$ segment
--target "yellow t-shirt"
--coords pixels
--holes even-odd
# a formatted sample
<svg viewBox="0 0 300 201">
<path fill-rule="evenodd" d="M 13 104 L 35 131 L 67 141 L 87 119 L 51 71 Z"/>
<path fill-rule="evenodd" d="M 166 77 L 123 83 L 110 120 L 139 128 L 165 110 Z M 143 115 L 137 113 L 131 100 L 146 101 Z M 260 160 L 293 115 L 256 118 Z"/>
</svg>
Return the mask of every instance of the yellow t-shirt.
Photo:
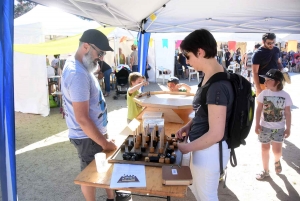
<svg viewBox="0 0 300 201">
<path fill-rule="evenodd" d="M 127 118 L 131 120 L 135 118 L 139 115 L 142 110 L 142 107 L 134 102 L 134 100 L 133 100 L 136 95 L 140 93 L 139 92 L 138 90 L 136 91 L 130 95 L 129 94 L 127 90 L 127 99 L 128 113 Z"/>
</svg>

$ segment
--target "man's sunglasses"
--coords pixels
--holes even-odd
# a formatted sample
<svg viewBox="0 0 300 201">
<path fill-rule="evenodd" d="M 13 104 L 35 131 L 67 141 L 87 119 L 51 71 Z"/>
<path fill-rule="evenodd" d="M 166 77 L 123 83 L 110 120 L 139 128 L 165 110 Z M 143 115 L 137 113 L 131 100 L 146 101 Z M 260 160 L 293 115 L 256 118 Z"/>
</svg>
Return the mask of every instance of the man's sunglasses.
<svg viewBox="0 0 300 201">
<path fill-rule="evenodd" d="M 106 52 L 101 50 L 99 52 L 92 44 L 88 43 L 97 53 L 98 55 L 98 57 L 102 57 L 106 55 Z"/>
<path fill-rule="evenodd" d="M 274 45 L 275 44 L 274 40 L 273 42 L 267 42 L 266 44 L 270 46 L 270 45 Z"/>
</svg>

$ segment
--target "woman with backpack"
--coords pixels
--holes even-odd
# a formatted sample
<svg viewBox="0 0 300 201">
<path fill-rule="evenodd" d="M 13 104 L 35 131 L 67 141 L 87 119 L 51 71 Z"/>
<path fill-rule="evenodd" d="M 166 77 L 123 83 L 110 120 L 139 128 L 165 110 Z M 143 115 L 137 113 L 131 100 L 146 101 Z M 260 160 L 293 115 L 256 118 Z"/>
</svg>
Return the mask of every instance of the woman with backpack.
<svg viewBox="0 0 300 201">
<path fill-rule="evenodd" d="M 193 32 L 186 37 L 182 42 L 180 46 L 182 53 L 187 58 L 187 63 L 197 71 L 203 71 L 205 75 L 202 81 L 199 85 L 193 101 L 193 107 L 195 111 L 195 117 L 184 126 L 177 131 L 177 137 L 182 140 L 185 136 L 189 138 L 189 143 L 179 143 L 177 148 L 184 154 L 192 152 L 191 170 L 193 177 L 193 192 L 197 200 L 218 200 L 218 187 L 220 174 L 224 169 L 228 162 L 230 154 L 226 141 L 228 134 L 227 130 L 233 106 L 234 96 L 233 88 L 231 82 L 227 80 L 219 80 L 210 84 L 206 94 L 206 104 L 201 106 L 201 93 L 207 82 L 214 75 L 225 70 L 214 57 L 217 55 L 217 45 L 216 41 L 211 33 L 204 29 L 200 29 Z M 221 145 L 223 166 L 221 167 L 219 158 L 220 150 Z"/>
</svg>

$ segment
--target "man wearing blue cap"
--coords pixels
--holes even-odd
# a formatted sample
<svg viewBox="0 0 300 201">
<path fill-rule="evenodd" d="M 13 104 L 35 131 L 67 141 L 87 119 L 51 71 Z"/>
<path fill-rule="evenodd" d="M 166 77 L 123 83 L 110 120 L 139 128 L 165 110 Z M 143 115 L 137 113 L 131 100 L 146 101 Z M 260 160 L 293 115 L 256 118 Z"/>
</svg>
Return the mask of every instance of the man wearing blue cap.
<svg viewBox="0 0 300 201">
<path fill-rule="evenodd" d="M 91 29 L 86 31 L 85 31 L 80 39 L 79 46 L 75 55 L 66 61 L 62 75 L 62 82 L 63 104 L 65 112 L 66 122 L 69 129 L 69 137 L 71 142 L 77 150 L 81 165 L 81 171 L 94 159 L 94 155 L 104 150 L 109 151 L 114 150 L 117 148 L 113 141 L 107 139 L 107 109 L 106 102 L 97 80 L 93 73 L 97 68 L 99 57 L 103 57 L 106 53 L 106 51 L 114 51 L 109 45 L 107 37 L 101 32 L 95 29 Z M 82 185 L 81 189 L 84 196 L 87 201 L 95 201 L 96 188 Z M 110 189 L 106 189 L 107 195 L 108 196 L 107 201 L 114 201 L 114 192 Z"/>
</svg>

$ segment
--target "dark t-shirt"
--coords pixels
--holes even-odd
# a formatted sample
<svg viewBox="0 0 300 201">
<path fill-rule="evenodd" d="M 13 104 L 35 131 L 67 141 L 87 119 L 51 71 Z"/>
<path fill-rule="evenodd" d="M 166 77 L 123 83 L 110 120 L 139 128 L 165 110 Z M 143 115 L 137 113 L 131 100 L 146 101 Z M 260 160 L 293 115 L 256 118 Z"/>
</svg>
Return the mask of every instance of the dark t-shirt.
<svg viewBox="0 0 300 201">
<path fill-rule="evenodd" d="M 100 61 L 99 63 L 101 72 L 103 73 L 107 70 L 111 69 L 111 67 L 104 61 Z"/>
<path fill-rule="evenodd" d="M 225 60 L 227 61 L 232 61 L 232 57 L 230 60 L 229 59 L 231 53 L 230 52 L 226 52 L 225 55 Z"/>
<path fill-rule="evenodd" d="M 188 65 L 186 63 L 186 59 L 182 54 L 181 52 L 179 55 L 179 63 L 184 66 Z"/>
<path fill-rule="evenodd" d="M 211 85 L 207 93 L 206 103 L 208 104 L 223 105 L 227 107 L 226 118 L 226 123 L 223 140 L 226 140 L 227 138 L 228 129 L 227 128 L 231 113 L 234 97 L 234 95 L 231 83 L 228 81 L 223 80 L 214 83 Z M 193 107 L 195 111 L 195 116 L 192 123 L 191 129 L 189 133 L 189 137 L 190 141 L 193 141 L 197 139 L 206 133 L 209 129 L 208 115 L 201 106 L 200 103 L 202 88 L 198 84 L 198 89 L 195 95 L 193 102 Z"/>
<path fill-rule="evenodd" d="M 278 69 L 278 60 L 280 52 L 278 48 L 279 47 L 275 47 L 271 50 L 266 48 L 261 47 L 260 46 L 254 54 L 253 53 L 252 61 L 253 65 L 259 65 L 258 75 L 264 75 L 271 69 Z M 261 84 L 263 84 L 265 79 L 259 76 L 260 85 Z"/>
</svg>

